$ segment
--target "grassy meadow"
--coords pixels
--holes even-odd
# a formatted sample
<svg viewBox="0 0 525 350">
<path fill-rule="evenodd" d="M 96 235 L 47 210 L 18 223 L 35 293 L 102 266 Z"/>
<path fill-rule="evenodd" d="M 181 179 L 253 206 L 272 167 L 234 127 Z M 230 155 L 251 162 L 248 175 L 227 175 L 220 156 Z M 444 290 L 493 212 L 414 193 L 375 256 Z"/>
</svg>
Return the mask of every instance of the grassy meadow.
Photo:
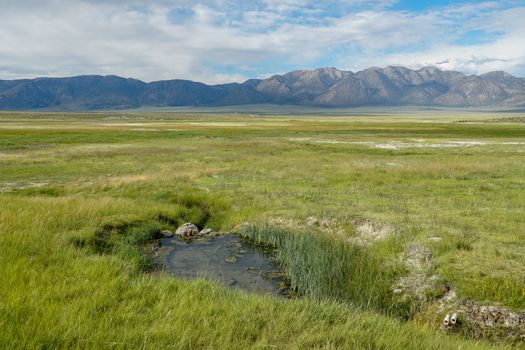
<svg viewBox="0 0 525 350">
<path fill-rule="evenodd" d="M 49 349 L 73 348 L 144 349 L 342 349 L 477 349 L 523 345 L 472 338 L 465 334 L 449 334 L 439 329 L 443 315 L 436 311 L 436 304 L 446 291 L 437 289 L 423 299 L 398 299 L 392 289 L 395 283 L 410 273 L 402 260 L 414 243 L 432 252 L 425 275 L 435 275 L 440 285 L 451 287 L 460 297 L 513 310 L 525 310 L 525 125 L 521 114 L 444 111 L 345 116 L 224 114 L 158 111 L 132 111 L 117 113 L 0 113 L 0 348 Z M 277 247 L 277 258 L 300 297 L 288 299 L 242 292 L 204 280 L 188 281 L 155 270 L 142 245 L 159 236 L 162 229 L 173 229 L 186 221 L 225 232 L 234 231 L 257 242 Z M 356 228 L 364 222 L 386 229 L 381 237 L 368 237 Z M 313 216 L 326 224 L 306 224 Z"/>
</svg>

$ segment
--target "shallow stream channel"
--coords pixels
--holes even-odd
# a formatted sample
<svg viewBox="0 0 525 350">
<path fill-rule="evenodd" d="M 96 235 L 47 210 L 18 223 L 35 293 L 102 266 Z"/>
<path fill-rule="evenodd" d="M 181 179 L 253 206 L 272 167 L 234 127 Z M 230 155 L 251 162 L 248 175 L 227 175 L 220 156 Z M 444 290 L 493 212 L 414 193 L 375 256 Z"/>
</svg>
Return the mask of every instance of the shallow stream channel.
<svg viewBox="0 0 525 350">
<path fill-rule="evenodd" d="M 177 276 L 190 279 L 202 278 L 214 280 L 233 288 L 240 288 L 250 292 L 287 296 L 289 292 L 285 274 L 279 271 L 273 251 L 267 247 L 255 245 L 235 234 L 226 234 L 214 236 L 204 236 L 186 239 L 177 236 L 160 239 L 160 246 L 155 250 L 154 259 L 165 271 L 170 272 Z"/>
</svg>

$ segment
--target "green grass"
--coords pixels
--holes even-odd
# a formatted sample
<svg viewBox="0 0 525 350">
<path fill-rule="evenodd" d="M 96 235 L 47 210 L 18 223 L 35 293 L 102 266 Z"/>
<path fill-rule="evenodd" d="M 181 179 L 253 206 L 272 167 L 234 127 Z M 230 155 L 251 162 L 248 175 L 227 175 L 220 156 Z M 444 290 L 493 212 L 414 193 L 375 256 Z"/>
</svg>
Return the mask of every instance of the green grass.
<svg viewBox="0 0 525 350">
<path fill-rule="evenodd" d="M 114 226 L 105 224 L 102 229 L 95 233 L 94 237 L 86 241 L 81 239 L 72 241 L 78 246 L 81 247 L 89 246 L 95 253 L 102 254 L 115 254 L 120 256 L 127 260 L 132 261 L 139 269 L 147 272 L 153 269 L 155 266 L 153 259 L 142 247 L 149 243 L 161 238 L 161 227 L 159 223 L 155 222 L 146 223 Z"/>
<path fill-rule="evenodd" d="M 448 335 L 438 330 L 437 317 L 418 313 L 424 305 L 396 303 L 391 294 L 392 283 L 406 272 L 399 260 L 411 242 L 418 242 L 433 251 L 432 274 L 438 274 L 463 297 L 520 310 L 525 308 L 525 222 L 522 215 L 525 208 L 525 146 L 508 142 L 525 142 L 524 123 L 486 123 L 481 121 L 497 115 L 460 114 L 450 111 L 423 116 L 419 122 L 416 115 L 349 117 L 293 116 L 254 118 L 240 115 L 130 114 L 144 119 L 106 120 L 107 114 L 0 114 L 0 323 L 0 348 L 302 348 L 485 348 L 494 345 Z M 279 260 L 302 298 L 286 300 L 234 291 L 206 281 L 186 281 L 164 274 L 150 273 L 152 265 L 140 245 L 159 236 L 161 229 L 173 228 L 187 221 L 225 232 L 247 222 L 241 233 L 256 241 L 277 246 Z M 366 246 L 353 246 L 355 221 L 364 219 L 387 224 L 395 229 L 392 236 Z M 430 145 L 456 141 L 488 142 L 480 146 L 447 148 L 419 147 L 396 149 L 372 148 L 369 143 L 393 142 Z M 333 219 L 338 229 L 328 231 L 303 225 L 308 216 Z M 294 227 L 268 226 L 276 218 L 297 223 Z M 467 118 L 472 122 L 454 123 Z"/>
<path fill-rule="evenodd" d="M 242 226 L 239 234 L 260 244 L 268 244 L 277 248 L 277 258 L 283 269 L 288 273 L 293 289 L 297 290 L 300 294 L 319 299 L 333 299 L 341 301 L 351 301 L 353 305 L 366 309 L 373 309 L 388 314 L 409 317 L 409 310 L 398 309 L 392 298 L 392 286 L 400 271 L 388 265 L 383 257 L 367 249 L 338 240 L 313 233 L 301 232 L 293 232 L 266 225 L 258 226 Z"/>
</svg>

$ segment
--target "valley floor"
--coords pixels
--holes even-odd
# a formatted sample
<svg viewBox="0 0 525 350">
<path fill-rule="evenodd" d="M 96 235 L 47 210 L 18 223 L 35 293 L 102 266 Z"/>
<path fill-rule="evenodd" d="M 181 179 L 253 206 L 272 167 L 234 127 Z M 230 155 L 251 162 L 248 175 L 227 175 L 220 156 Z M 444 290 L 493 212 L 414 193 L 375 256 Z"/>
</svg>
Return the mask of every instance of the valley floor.
<svg viewBox="0 0 525 350">
<path fill-rule="evenodd" d="M 125 113 L 0 113 L 0 330 L 0 348 L 171 348 L 175 349 L 318 348 L 387 348 L 410 349 L 479 348 L 523 346 L 519 340 L 461 329 L 448 333 L 439 327 L 448 306 L 442 304 L 445 296 L 455 293 L 457 299 L 516 311 L 525 310 L 525 127 L 522 114 L 470 113 L 447 111 L 432 113 L 365 116 L 266 116 L 235 114 L 204 114 L 130 111 Z M 153 223 L 163 230 L 186 222 L 227 232 L 232 230 L 282 249 L 281 261 L 302 297 L 290 300 L 232 290 L 209 281 L 185 281 L 161 272 L 145 273 L 143 248 L 127 242 L 99 241 L 108 227 L 118 231 L 116 241 L 127 228 Z M 93 244 L 112 244 L 120 249 L 96 250 Z"/>
</svg>

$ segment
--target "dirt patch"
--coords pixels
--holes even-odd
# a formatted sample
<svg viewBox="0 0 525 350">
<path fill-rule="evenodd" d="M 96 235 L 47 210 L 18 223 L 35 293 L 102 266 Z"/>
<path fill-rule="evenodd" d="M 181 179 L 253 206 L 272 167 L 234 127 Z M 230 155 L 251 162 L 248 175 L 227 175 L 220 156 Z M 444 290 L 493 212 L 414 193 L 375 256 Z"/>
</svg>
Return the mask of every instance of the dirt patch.
<svg viewBox="0 0 525 350">
<path fill-rule="evenodd" d="M 367 219 L 359 219 L 352 222 L 356 233 L 356 237 L 352 237 L 348 240 L 353 244 L 364 246 L 369 245 L 374 242 L 384 239 L 391 236 L 395 234 L 395 228 L 388 224 L 380 222 Z"/>
<path fill-rule="evenodd" d="M 344 230 L 341 226 L 335 219 L 329 217 L 317 218 L 319 217 L 310 216 L 303 220 L 291 219 L 290 218 L 272 217 L 268 218 L 268 223 L 273 225 L 285 227 L 298 230 L 303 230 L 311 228 L 315 228 L 327 233 L 331 234 L 344 235 Z"/>
<path fill-rule="evenodd" d="M 338 225 L 336 220 L 328 217 L 319 218 L 311 216 L 306 219 L 306 225 L 312 227 L 312 226 L 321 228 L 322 229 L 329 230 L 333 231 L 336 230 Z"/>
<path fill-rule="evenodd" d="M 375 143 L 371 142 L 367 143 L 371 148 L 386 149 L 396 150 L 410 148 L 447 148 L 468 147 L 485 145 L 489 144 L 485 142 L 471 141 L 453 141 L 442 143 L 409 143 L 392 141 L 388 143 Z"/>
<path fill-rule="evenodd" d="M 253 125 L 252 123 L 232 122 L 190 122 L 189 125 L 204 126 L 208 126 L 227 127 L 244 127 Z"/>
<path fill-rule="evenodd" d="M 5 183 L 0 183 L 0 193 L 16 191 L 18 190 L 22 190 L 32 188 L 40 188 L 45 186 L 49 184 L 50 183 L 40 182 L 26 182 L 22 183 L 18 182 L 3 182 Z"/>
<path fill-rule="evenodd" d="M 386 142 L 353 142 L 356 144 L 363 144 L 368 146 L 371 148 L 392 150 L 396 150 L 414 148 L 450 148 L 469 147 L 491 145 L 523 145 L 523 142 L 500 142 L 478 141 L 448 141 L 440 143 L 422 143 L 422 141 L 415 141 L 415 143 L 402 142 L 398 141 L 390 141 Z"/>
<path fill-rule="evenodd" d="M 415 148 L 458 148 L 462 147 L 464 148 L 469 147 L 491 145 L 525 145 L 525 142 L 518 141 L 514 142 L 479 141 L 462 141 L 453 140 L 436 143 L 428 142 L 424 142 L 427 140 L 414 138 L 409 140 L 413 142 L 406 142 L 394 140 L 390 140 L 385 142 L 361 141 L 344 141 L 332 139 L 293 138 L 289 138 L 290 141 L 303 142 L 312 142 L 320 144 L 348 144 L 365 145 L 370 148 L 392 150 L 397 150 Z"/>
<path fill-rule="evenodd" d="M 501 118 L 497 118 L 486 120 L 481 121 L 481 122 L 488 123 L 525 123 L 525 117 L 505 117 Z M 469 121 L 465 121 L 463 122 L 467 122 Z M 478 122 L 480 121 L 475 121 Z"/>
<path fill-rule="evenodd" d="M 395 232 L 394 228 L 390 225 L 384 223 L 371 221 L 372 220 L 358 220 L 353 223 L 355 227 L 356 231 L 360 238 L 373 241 L 383 239 L 391 235 Z"/>
<path fill-rule="evenodd" d="M 267 220 L 270 225 L 280 226 L 289 228 L 293 229 L 297 229 L 301 227 L 301 222 L 297 220 L 288 218 L 276 217 L 269 217 Z M 249 223 L 244 223 L 247 224 Z"/>
<path fill-rule="evenodd" d="M 409 303 L 414 303 L 414 307 L 419 307 L 426 303 L 431 296 L 439 289 L 439 276 L 434 274 L 429 274 L 432 267 L 432 251 L 418 242 L 411 243 L 406 252 L 400 258 L 408 273 L 399 279 L 393 287 L 393 293 L 400 302 Z"/>
<path fill-rule="evenodd" d="M 289 141 L 307 141 L 311 140 L 311 138 L 289 138 Z"/>
<path fill-rule="evenodd" d="M 356 233 L 355 237 L 349 237 L 351 230 L 343 224 L 339 222 L 335 219 L 327 216 L 323 217 L 310 216 L 303 220 L 278 217 L 271 217 L 266 220 L 269 224 L 288 228 L 296 230 L 302 230 L 315 229 L 328 234 L 338 236 L 346 240 L 350 243 L 361 246 L 365 246 L 394 235 L 396 231 L 393 226 L 382 222 L 374 221 L 367 219 L 352 220 L 352 226 Z"/>
<path fill-rule="evenodd" d="M 314 141 L 317 143 L 324 144 L 343 144 L 348 142 L 339 141 L 331 139 L 326 139 L 328 140 L 318 140 Z"/>
<path fill-rule="evenodd" d="M 100 125 L 109 126 L 141 126 L 154 125 L 158 125 L 161 123 L 157 123 L 153 124 L 151 123 L 137 122 L 131 122 L 127 123 L 104 123 Z"/>
<path fill-rule="evenodd" d="M 341 141 L 333 139 L 322 139 L 302 138 L 289 138 L 289 141 L 299 141 L 297 142 L 305 141 L 309 141 L 320 144 L 345 144 L 350 142 Z"/>
</svg>

